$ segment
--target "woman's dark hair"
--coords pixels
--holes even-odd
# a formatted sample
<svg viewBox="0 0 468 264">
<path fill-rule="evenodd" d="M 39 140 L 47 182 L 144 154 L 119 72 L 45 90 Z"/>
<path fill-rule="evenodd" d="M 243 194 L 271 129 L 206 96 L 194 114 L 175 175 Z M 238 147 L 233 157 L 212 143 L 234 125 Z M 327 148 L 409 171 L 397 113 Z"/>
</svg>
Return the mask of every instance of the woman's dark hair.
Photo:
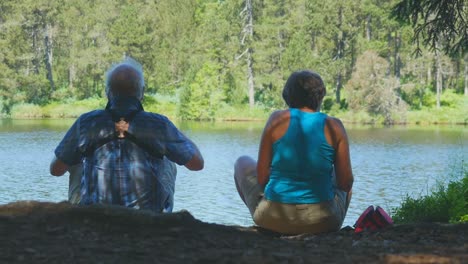
<svg viewBox="0 0 468 264">
<path fill-rule="evenodd" d="M 306 70 L 298 71 L 292 73 L 286 82 L 283 91 L 282 95 L 287 105 L 291 108 L 298 108 L 307 107 L 317 111 L 319 110 L 322 100 L 326 93 L 326 89 L 322 79 L 321 79 L 320 75 L 312 71 Z"/>
</svg>

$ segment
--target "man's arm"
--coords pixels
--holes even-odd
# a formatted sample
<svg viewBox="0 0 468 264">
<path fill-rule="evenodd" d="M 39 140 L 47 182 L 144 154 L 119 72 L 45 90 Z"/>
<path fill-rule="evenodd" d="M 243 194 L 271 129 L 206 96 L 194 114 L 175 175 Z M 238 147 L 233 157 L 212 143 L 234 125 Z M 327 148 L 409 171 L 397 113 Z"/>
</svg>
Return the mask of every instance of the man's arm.
<svg viewBox="0 0 468 264">
<path fill-rule="evenodd" d="M 194 155 L 192 157 L 184 166 L 188 169 L 194 171 L 198 171 L 203 169 L 204 167 L 204 160 L 198 148 L 195 143 L 194 143 L 189 139 L 188 139 L 193 146 L 195 151 Z"/>
<path fill-rule="evenodd" d="M 78 132 L 81 117 L 76 120 L 72 126 L 67 132 L 57 147 L 54 151 L 55 155 L 50 164 L 50 174 L 54 176 L 61 176 L 65 174 L 69 169 L 69 164 L 73 165 L 79 163 L 80 159 L 81 159 L 80 154 L 77 150 L 77 147 L 79 135 L 79 130 Z"/>
<path fill-rule="evenodd" d="M 69 168 L 70 167 L 56 157 L 54 157 L 50 164 L 50 174 L 54 176 L 63 176 L 65 173 Z"/>
</svg>

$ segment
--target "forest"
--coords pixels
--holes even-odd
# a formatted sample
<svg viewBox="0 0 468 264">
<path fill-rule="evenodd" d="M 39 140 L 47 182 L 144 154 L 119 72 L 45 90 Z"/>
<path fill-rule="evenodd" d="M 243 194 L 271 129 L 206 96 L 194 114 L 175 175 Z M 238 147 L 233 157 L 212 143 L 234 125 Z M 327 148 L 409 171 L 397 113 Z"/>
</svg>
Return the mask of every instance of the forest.
<svg viewBox="0 0 468 264">
<path fill-rule="evenodd" d="M 321 111 L 354 120 L 361 116 L 365 122 L 373 120 L 387 124 L 426 121 L 467 123 L 468 87 L 468 55 L 466 51 L 466 40 L 468 15 L 466 2 L 459 0 L 427 0 L 421 1 L 399 0 L 104 0 L 98 1 L 88 0 L 0 0 L 0 109 L 3 117 L 34 117 L 75 116 L 85 109 L 104 106 L 105 102 L 104 77 L 108 67 L 129 56 L 142 64 L 145 78 L 145 108 L 182 119 L 193 120 L 210 120 L 222 118 L 264 117 L 264 114 L 285 106 L 280 95 L 286 79 L 294 70 L 308 69 L 318 72 L 326 82 L 327 92 Z M 433 21 L 446 23 L 443 31 L 434 26 Z"/>
</svg>

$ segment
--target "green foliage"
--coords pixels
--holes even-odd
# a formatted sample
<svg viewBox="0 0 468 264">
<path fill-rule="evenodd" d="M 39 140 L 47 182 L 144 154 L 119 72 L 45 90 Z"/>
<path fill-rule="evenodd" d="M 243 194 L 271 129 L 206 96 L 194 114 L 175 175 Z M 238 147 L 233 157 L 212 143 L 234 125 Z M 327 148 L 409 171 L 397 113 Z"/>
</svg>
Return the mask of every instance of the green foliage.
<svg viewBox="0 0 468 264">
<path fill-rule="evenodd" d="M 462 180 L 450 182 L 446 188 L 443 184 L 439 184 L 438 188 L 431 194 L 417 199 L 407 196 L 400 207 L 393 210 L 392 215 L 393 220 L 398 224 L 420 222 L 442 222 L 446 223 L 451 222 L 467 222 L 468 208 L 468 172 L 465 172 L 465 176 Z"/>
<path fill-rule="evenodd" d="M 218 85 L 216 68 L 210 64 L 206 64 L 198 71 L 197 71 L 193 79 L 184 87 L 182 89 L 180 97 L 179 112 L 179 117 L 185 120 L 209 120 L 214 119 L 215 114 L 223 99 L 223 95 L 222 91 Z"/>
<path fill-rule="evenodd" d="M 418 110 L 422 109 L 422 107 L 427 107 L 434 106 L 436 102 L 435 94 L 428 88 L 422 86 L 418 84 L 409 84 L 407 85 L 403 85 L 400 91 L 401 97 L 404 101 L 408 103 L 411 109 Z"/>
<path fill-rule="evenodd" d="M 29 0 L 20 1 L 0 0 L 0 88 L 1 112 L 6 115 L 23 110 L 25 117 L 36 110 L 38 116 L 76 115 L 87 107 L 72 111 L 65 106 L 70 102 L 104 97 L 104 71 L 128 54 L 143 64 L 147 93 L 154 95 L 159 99 L 145 107 L 155 111 L 166 111 L 175 116 L 179 114 L 184 119 L 216 119 L 221 106 L 239 110 L 249 103 L 250 73 L 247 69 L 252 69 L 254 93 L 256 101 L 255 109 L 268 110 L 284 107 L 281 92 L 286 78 L 295 70 L 310 69 L 319 73 L 327 84 L 328 96 L 341 103 L 324 102 L 323 110 L 332 113 L 343 114 L 348 107 L 356 112 L 364 111 L 360 118 L 366 116 L 373 120 L 388 122 L 405 119 L 405 107 L 394 102 L 407 102 L 411 110 L 426 111 L 436 105 L 433 91 L 435 54 L 424 48 L 422 56 L 416 59 L 410 56 L 415 47 L 411 40 L 413 33 L 410 26 L 400 24 L 388 15 L 395 4 L 403 1 L 351 0 L 244 1 L 184 0 L 162 1 L 126 0 L 122 1 L 102 0 L 98 1 L 80 0 L 67 1 Z M 443 94 L 441 100 L 441 116 L 446 120 L 445 108 L 464 108 L 460 103 L 464 86 L 463 70 L 466 63 L 461 53 L 450 58 L 442 55 L 443 90 L 458 90 L 457 94 Z M 375 53 L 382 68 L 374 72 L 364 63 L 358 62 L 370 52 Z M 246 3 L 252 3 L 252 28 L 248 24 Z M 176 98 L 176 101 L 159 100 L 165 96 Z M 397 81 L 401 80 L 401 89 L 393 89 Z M 461 3 L 457 0 L 450 3 Z"/>
<path fill-rule="evenodd" d="M 237 106 L 244 104 L 248 101 L 247 95 L 239 84 L 235 77 L 231 72 L 227 72 L 224 79 L 223 86 L 224 93 L 225 97 L 225 102 L 232 105 Z"/>
<path fill-rule="evenodd" d="M 414 38 L 418 45 L 420 41 L 434 49 L 439 49 L 438 45 L 442 44 L 445 51 L 453 54 L 466 52 L 468 45 L 468 34 L 466 22 L 468 18 L 468 15 L 466 11 L 467 3 L 465 0 L 452 0 L 448 1 L 432 0 L 421 1 L 407 0 L 402 0 L 392 9 L 392 15 L 396 17 L 401 21 L 410 23 L 414 29 Z"/>
<path fill-rule="evenodd" d="M 335 104 L 335 102 L 333 98 L 329 97 L 326 96 L 323 100 L 321 108 L 321 111 L 325 112 L 330 111 Z"/>
<path fill-rule="evenodd" d="M 40 118 L 44 116 L 43 110 L 39 105 L 31 104 L 15 104 L 12 108 L 11 113 L 11 117 L 14 118 Z"/>
<path fill-rule="evenodd" d="M 157 113 L 167 116 L 171 118 L 177 118 L 177 104 L 179 100 L 176 96 L 166 95 L 149 95 L 145 95 L 142 103 L 145 110 L 150 112 Z"/>
<path fill-rule="evenodd" d="M 86 112 L 98 109 L 104 109 L 106 103 L 106 99 L 97 97 L 92 97 L 94 98 L 90 98 L 83 100 L 76 101 L 70 100 L 65 103 L 54 102 L 47 105 L 42 108 L 42 112 L 43 116 L 41 117 L 63 118 L 61 117 L 68 118 L 75 118 Z"/>
<path fill-rule="evenodd" d="M 263 121 L 267 120 L 271 112 L 267 109 L 259 107 L 251 108 L 247 105 L 232 106 L 224 103 L 222 103 L 219 108 L 215 116 L 215 120 L 228 121 L 232 121 L 255 120 L 259 120 Z"/>
<path fill-rule="evenodd" d="M 404 102 L 400 100 L 396 91 L 399 85 L 395 79 L 386 77 L 386 72 L 389 64 L 375 53 L 368 51 L 358 58 L 356 63 L 357 69 L 353 74 L 346 88 L 349 95 L 349 107 L 356 111 L 364 110 L 368 112 L 372 115 L 379 115 L 383 116 L 385 124 L 391 124 L 395 122 L 393 115 L 406 112 L 406 106 Z"/>
<path fill-rule="evenodd" d="M 457 93 L 456 95 L 456 91 L 452 89 L 448 89 L 443 92 L 441 96 L 441 106 L 454 107 L 455 107 L 461 103 L 462 99 Z"/>
</svg>

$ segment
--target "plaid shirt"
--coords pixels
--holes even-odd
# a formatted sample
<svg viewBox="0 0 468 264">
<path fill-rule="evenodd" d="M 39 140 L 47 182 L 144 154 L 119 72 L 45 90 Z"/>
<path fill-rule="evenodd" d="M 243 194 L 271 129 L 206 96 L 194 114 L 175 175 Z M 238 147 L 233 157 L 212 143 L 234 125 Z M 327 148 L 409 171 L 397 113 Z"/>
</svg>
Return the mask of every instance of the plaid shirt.
<svg viewBox="0 0 468 264">
<path fill-rule="evenodd" d="M 126 139 L 115 139 L 99 147 L 99 142 L 106 138 L 113 136 L 115 132 L 115 124 L 109 111 L 101 110 L 96 110 L 84 114 L 79 117 L 68 131 L 56 149 L 55 156 L 69 166 L 83 162 L 83 176 L 81 180 L 81 199 L 80 204 L 91 204 L 100 203 L 121 205 L 136 208 L 149 209 L 157 212 L 172 211 L 175 180 L 175 169 L 173 175 L 167 175 L 168 166 L 173 166 L 169 160 L 180 165 L 186 164 L 195 153 L 195 146 L 175 126 L 167 117 L 157 114 L 142 111 L 138 112 L 130 122 L 128 132 L 145 145 L 145 148 L 164 155 L 164 159 L 153 156 L 130 140 Z M 135 98 L 120 98 L 108 103 L 108 108 L 123 116 L 134 110 L 143 110 L 140 102 Z M 86 155 L 90 149 L 93 150 L 90 155 Z"/>
</svg>

